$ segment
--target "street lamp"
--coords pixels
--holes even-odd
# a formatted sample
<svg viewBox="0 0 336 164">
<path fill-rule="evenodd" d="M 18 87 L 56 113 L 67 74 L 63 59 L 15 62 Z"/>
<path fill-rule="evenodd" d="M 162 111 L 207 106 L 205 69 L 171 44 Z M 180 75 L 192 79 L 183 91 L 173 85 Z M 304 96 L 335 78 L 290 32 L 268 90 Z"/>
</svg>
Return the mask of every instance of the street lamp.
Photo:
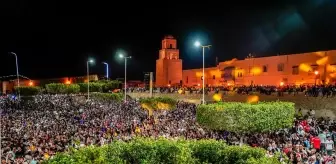
<svg viewBox="0 0 336 164">
<path fill-rule="evenodd" d="M 316 87 L 317 77 L 319 73 L 320 72 L 316 70 L 315 72 L 314 70 L 315 78 L 315 85 Z"/>
<path fill-rule="evenodd" d="M 89 65 L 90 63 L 94 63 L 94 60 L 93 59 L 89 59 L 87 62 L 87 88 L 88 86 L 87 92 L 88 96 L 87 94 L 87 100 L 89 100 L 89 84 L 90 86 L 89 82 L 90 84 L 89 71 Z"/>
<path fill-rule="evenodd" d="M 202 52 L 203 59 L 203 64 L 202 79 L 202 85 L 203 83 L 202 90 L 202 104 L 205 104 L 205 86 L 204 81 L 205 77 L 204 74 L 205 76 L 204 69 L 205 65 L 204 62 L 205 64 L 204 60 L 205 52 L 205 48 L 209 48 L 213 45 L 200 45 L 202 44 L 198 41 L 196 41 L 194 45 L 197 47 L 202 47 L 203 54 Z"/>
<path fill-rule="evenodd" d="M 124 95 L 124 101 L 127 102 L 127 94 L 126 96 L 127 92 L 126 89 L 127 89 L 126 85 L 127 81 L 126 82 L 127 74 L 127 59 L 131 59 L 133 57 L 129 56 L 124 56 L 123 54 L 119 54 L 120 59 L 121 58 L 124 58 L 125 62 L 125 73 L 124 82 L 125 80 L 124 84 L 124 88 L 125 92 L 124 90 L 125 97 Z"/>
<path fill-rule="evenodd" d="M 13 55 L 14 55 L 16 60 L 16 68 L 17 82 L 18 91 L 19 101 L 20 99 L 20 87 L 19 89 L 20 85 L 19 76 L 18 63 L 18 59 L 16 53 L 12 52 L 9 53 Z"/>
<path fill-rule="evenodd" d="M 108 63 L 104 62 L 103 63 L 105 66 L 106 64 L 106 77 L 108 81 L 109 78 L 109 67 Z"/>
</svg>

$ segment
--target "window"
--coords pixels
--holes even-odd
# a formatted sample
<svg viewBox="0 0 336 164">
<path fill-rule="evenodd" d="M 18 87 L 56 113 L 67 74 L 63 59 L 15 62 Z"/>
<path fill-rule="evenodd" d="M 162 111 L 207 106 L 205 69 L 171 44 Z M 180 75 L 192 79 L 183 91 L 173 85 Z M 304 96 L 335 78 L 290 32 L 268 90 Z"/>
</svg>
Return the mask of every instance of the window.
<svg viewBox="0 0 336 164">
<path fill-rule="evenodd" d="M 294 75 L 298 75 L 299 73 L 299 67 L 297 66 L 293 66 L 292 69 L 292 74 Z"/>
<path fill-rule="evenodd" d="M 263 72 L 268 72 L 268 68 L 265 64 L 263 67 Z"/>
<path fill-rule="evenodd" d="M 284 71 L 284 65 L 285 64 L 281 63 L 279 64 L 278 65 L 278 71 L 280 72 Z"/>
<path fill-rule="evenodd" d="M 315 75 L 314 72 L 318 70 L 318 65 L 314 64 L 312 65 L 310 65 L 312 69 L 308 72 L 308 75 Z"/>
<path fill-rule="evenodd" d="M 217 78 L 215 76 L 215 75 L 213 75 L 213 79 Z"/>
<path fill-rule="evenodd" d="M 172 49 L 173 48 L 172 44 L 169 44 L 169 48 Z"/>
<path fill-rule="evenodd" d="M 238 72 L 237 76 L 240 77 L 242 77 L 242 72 Z"/>
<path fill-rule="evenodd" d="M 318 65 L 311 65 L 312 70 L 313 72 L 317 70 L 318 70 Z"/>
<path fill-rule="evenodd" d="M 203 76 L 201 76 L 201 80 L 203 80 Z"/>
<path fill-rule="evenodd" d="M 169 84 L 171 84 L 171 81 L 169 79 Z"/>
</svg>

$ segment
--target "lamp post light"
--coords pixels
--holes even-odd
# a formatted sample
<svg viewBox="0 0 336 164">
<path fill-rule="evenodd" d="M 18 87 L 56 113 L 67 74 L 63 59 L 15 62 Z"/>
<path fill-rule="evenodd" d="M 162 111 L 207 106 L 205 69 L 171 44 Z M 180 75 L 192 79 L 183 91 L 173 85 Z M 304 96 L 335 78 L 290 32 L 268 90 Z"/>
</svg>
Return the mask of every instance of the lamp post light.
<svg viewBox="0 0 336 164">
<path fill-rule="evenodd" d="M 19 89 L 20 85 L 19 75 L 18 62 L 18 58 L 16 54 L 17 53 L 11 52 L 9 53 L 13 55 L 14 55 L 16 60 L 16 69 L 17 81 L 18 93 L 19 101 L 20 99 L 20 87 Z"/>
<path fill-rule="evenodd" d="M 319 71 L 314 71 L 315 77 L 315 87 L 317 82 L 317 77 L 319 73 Z"/>
<path fill-rule="evenodd" d="M 109 67 L 108 63 L 104 62 L 103 63 L 106 67 L 106 77 L 108 81 L 109 78 Z"/>
<path fill-rule="evenodd" d="M 90 83 L 89 85 L 90 81 L 89 68 L 89 64 L 92 63 L 94 63 L 94 60 L 93 59 L 89 59 L 87 62 L 87 89 L 88 87 L 87 92 L 87 102 L 89 99 L 89 92 L 90 92 L 89 90 L 90 86 L 89 88 Z"/>
<path fill-rule="evenodd" d="M 200 45 L 202 44 L 198 41 L 196 41 L 195 44 L 196 47 L 202 47 L 202 51 L 203 51 L 202 55 L 203 59 L 203 64 L 202 79 L 202 104 L 205 104 L 205 86 L 204 82 L 205 76 L 204 77 L 205 73 L 204 72 L 205 62 L 204 58 L 205 54 L 205 48 L 209 48 L 213 45 Z"/>
<path fill-rule="evenodd" d="M 123 54 L 119 54 L 120 59 L 121 58 L 124 58 L 125 62 L 125 73 L 124 77 L 125 75 L 124 80 L 124 95 L 125 93 L 124 97 L 124 101 L 127 102 L 127 90 L 126 92 L 127 86 L 127 79 L 126 81 L 127 75 L 127 59 L 131 59 L 133 57 L 129 56 L 124 56 Z"/>
</svg>

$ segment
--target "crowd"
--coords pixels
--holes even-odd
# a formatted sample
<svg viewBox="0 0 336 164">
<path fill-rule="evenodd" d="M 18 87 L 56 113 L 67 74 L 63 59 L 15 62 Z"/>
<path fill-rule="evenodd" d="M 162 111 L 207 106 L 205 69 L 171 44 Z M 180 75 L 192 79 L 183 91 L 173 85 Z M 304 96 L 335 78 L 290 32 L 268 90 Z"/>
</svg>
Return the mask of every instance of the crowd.
<svg viewBox="0 0 336 164">
<path fill-rule="evenodd" d="M 3 161 L 9 161 L 33 163 L 50 158 L 57 152 L 61 152 L 66 150 L 71 147 L 76 148 L 88 145 L 100 145 L 107 144 L 114 140 L 129 140 L 136 136 L 153 137 L 165 137 L 172 138 L 184 136 L 184 137 L 197 139 L 211 137 L 211 133 L 204 130 L 196 123 L 195 117 L 196 107 L 194 104 L 190 104 L 179 102 L 175 111 L 154 112 L 153 116 L 149 116 L 145 110 L 141 109 L 141 105 L 136 100 L 131 100 L 126 103 L 108 102 L 86 102 L 77 97 L 56 95 L 42 95 L 36 96 L 34 100 L 19 103 L 14 100 L 6 98 L 1 99 L 1 128 L 2 140 L 1 148 Z"/>
<path fill-rule="evenodd" d="M 87 102 L 80 98 L 73 96 L 51 95 L 39 95 L 33 100 L 18 103 L 18 102 L 9 98 L 4 98 L 0 99 L 1 119 L 1 143 L 2 161 L 33 164 L 52 157 L 57 152 L 65 151 L 70 148 L 76 148 L 88 145 L 102 145 L 107 144 L 115 140 L 129 140 L 136 136 L 177 138 L 180 137 L 191 139 L 196 139 L 211 138 L 220 140 L 224 140 L 229 144 L 240 144 L 241 140 L 252 146 L 266 148 L 268 156 L 272 156 L 277 152 L 281 154 L 281 161 L 287 156 L 292 163 L 325 164 L 336 163 L 336 157 L 334 145 L 336 141 L 336 121 L 329 119 L 315 119 L 315 111 L 311 110 L 308 117 L 297 119 L 291 129 L 284 129 L 275 133 L 240 135 L 223 131 L 211 131 L 204 129 L 196 123 L 196 105 L 182 102 L 177 103 L 176 110 L 168 111 L 155 111 L 152 116 L 149 116 L 146 110 L 141 109 L 141 105 L 135 100 L 131 100 L 126 103 L 108 102 Z"/>
<path fill-rule="evenodd" d="M 325 97 L 336 97 L 336 85 L 302 85 L 298 86 L 294 85 L 274 86 L 265 86 L 253 85 L 251 86 L 238 86 L 232 87 L 234 86 L 209 87 L 205 87 L 205 94 L 211 93 L 225 92 L 230 91 L 234 91 L 239 94 L 248 94 L 257 92 L 261 94 L 267 95 L 271 95 L 275 93 L 279 96 L 283 96 L 285 92 L 290 95 L 297 95 L 300 93 L 304 93 L 305 96 L 316 97 L 320 96 Z M 171 87 L 159 87 L 153 88 L 153 93 L 179 93 L 183 94 L 187 93 L 192 94 L 202 94 L 203 91 L 201 87 L 180 87 L 175 86 Z M 127 92 L 149 92 L 149 89 L 144 87 L 132 87 L 127 89 Z"/>
</svg>

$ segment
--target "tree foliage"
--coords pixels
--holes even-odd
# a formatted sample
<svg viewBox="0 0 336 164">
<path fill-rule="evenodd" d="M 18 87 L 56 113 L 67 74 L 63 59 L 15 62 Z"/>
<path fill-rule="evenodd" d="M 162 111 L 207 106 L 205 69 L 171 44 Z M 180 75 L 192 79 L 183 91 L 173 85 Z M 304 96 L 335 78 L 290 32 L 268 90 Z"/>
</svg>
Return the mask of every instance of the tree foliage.
<svg viewBox="0 0 336 164">
<path fill-rule="evenodd" d="M 145 108 L 149 110 L 168 110 L 175 109 L 177 102 L 175 99 L 167 97 L 155 97 L 151 98 L 142 98 L 141 97 L 140 102 L 143 108 Z"/>
<path fill-rule="evenodd" d="M 223 141 L 209 140 L 170 140 L 161 138 L 156 140 L 148 138 L 137 138 L 128 142 L 115 141 L 109 145 L 98 147 L 91 146 L 76 150 L 73 149 L 67 153 L 57 154 L 54 158 L 43 162 L 52 164 L 61 163 L 102 163 L 100 164 L 111 163 L 121 164 L 128 163 L 160 163 L 173 164 L 177 163 L 182 164 L 201 164 L 205 163 L 222 164 L 241 164 L 248 163 L 252 164 L 257 163 L 262 163 L 268 160 L 275 164 L 281 164 L 276 158 L 265 158 L 265 150 L 260 148 L 254 148 L 245 146 L 241 147 L 235 146 L 227 146 Z"/>
<path fill-rule="evenodd" d="M 229 102 L 213 104 L 206 105 L 202 105 L 198 106 L 197 113 L 197 120 L 199 123 L 207 128 L 217 130 L 225 130 L 238 133 L 265 132 L 275 131 L 283 128 L 287 128 L 292 126 L 294 119 L 295 110 L 294 103 L 288 102 L 282 102 L 278 101 L 276 102 L 261 102 L 256 104 L 252 104 L 236 102 Z"/>
<path fill-rule="evenodd" d="M 69 84 L 69 85 L 61 83 L 50 83 L 52 84 L 47 84 L 46 87 L 47 92 L 53 94 L 63 94 L 68 93 L 66 94 L 75 93 L 79 93 L 80 89 L 80 86 L 77 84 Z"/>
<path fill-rule="evenodd" d="M 124 95 L 117 93 L 93 93 L 89 95 L 91 96 L 90 97 L 97 100 L 104 101 L 120 101 L 124 98 L 122 96 Z"/>
<path fill-rule="evenodd" d="M 41 90 L 40 87 L 34 86 L 19 86 L 21 87 L 16 87 L 14 88 L 17 95 L 19 91 L 20 93 L 20 95 L 26 96 L 30 96 L 38 94 Z"/>
<path fill-rule="evenodd" d="M 116 80 L 101 80 L 97 82 L 102 84 L 102 90 L 103 92 L 107 92 L 112 91 L 121 87 L 121 82 Z"/>
<path fill-rule="evenodd" d="M 103 91 L 102 87 L 103 89 L 103 83 L 94 82 L 90 82 L 89 85 L 89 91 L 92 92 L 101 92 Z M 88 91 L 88 83 L 78 83 L 78 84 L 80 87 L 80 92 L 85 93 Z"/>
<path fill-rule="evenodd" d="M 100 80 L 102 81 L 90 82 L 89 85 L 90 92 L 107 92 L 112 91 L 119 88 L 121 83 L 119 81 L 113 80 L 112 81 L 106 80 Z M 78 83 L 80 86 L 80 92 L 84 92 L 83 93 L 87 92 L 88 83 Z"/>
</svg>

